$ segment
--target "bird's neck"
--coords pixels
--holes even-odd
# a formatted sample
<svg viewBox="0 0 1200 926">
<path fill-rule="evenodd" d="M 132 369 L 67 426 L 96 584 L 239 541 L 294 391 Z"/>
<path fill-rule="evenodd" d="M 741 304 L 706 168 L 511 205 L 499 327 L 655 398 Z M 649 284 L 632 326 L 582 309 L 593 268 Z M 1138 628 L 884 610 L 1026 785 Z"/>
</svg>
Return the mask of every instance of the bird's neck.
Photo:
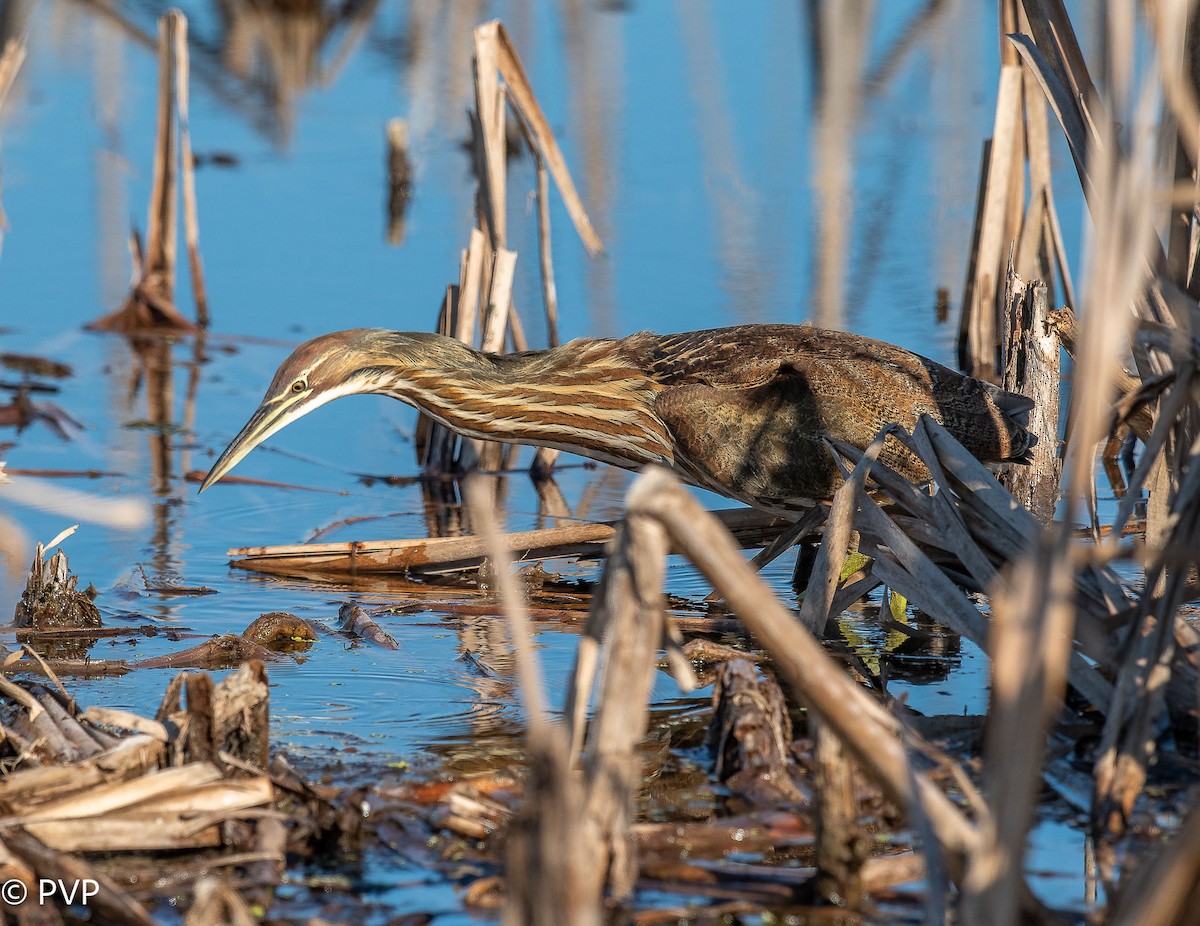
<svg viewBox="0 0 1200 926">
<path fill-rule="evenodd" d="M 659 387 L 611 341 L 582 339 L 549 350 L 503 355 L 484 354 L 464 348 L 453 361 L 408 372 L 405 381 L 388 390 L 388 394 L 413 404 L 453 430 L 470 437 L 562 449 L 626 467 L 636 467 L 652 462 L 671 464 L 673 457 L 670 439 L 652 404 Z"/>
</svg>

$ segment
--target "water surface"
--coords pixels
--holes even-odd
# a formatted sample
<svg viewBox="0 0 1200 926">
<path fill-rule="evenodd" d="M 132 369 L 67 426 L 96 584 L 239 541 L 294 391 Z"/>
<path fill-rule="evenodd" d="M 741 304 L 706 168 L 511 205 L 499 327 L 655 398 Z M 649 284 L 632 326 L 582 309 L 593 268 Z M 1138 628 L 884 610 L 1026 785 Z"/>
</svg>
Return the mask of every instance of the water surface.
<svg viewBox="0 0 1200 926">
<path fill-rule="evenodd" d="M 67 442 L 41 425 L 0 434 L 11 469 L 95 469 L 118 475 L 54 483 L 107 497 L 145 499 L 148 522 L 131 531 L 87 522 L 87 510 L 69 517 L 7 502 L 0 496 L 11 542 L 22 551 L 0 579 L 0 613 L 8 613 L 19 594 L 30 546 L 82 518 L 81 530 L 64 544 L 74 569 L 101 591 L 97 602 L 110 622 L 133 618 L 206 635 L 239 631 L 263 611 L 331 621 L 348 598 L 383 605 L 393 596 L 272 578 L 229 569 L 227 547 L 323 540 L 425 537 L 430 515 L 418 486 L 393 487 L 360 475 L 413 475 L 415 412 L 382 396 L 343 400 L 298 422 L 242 462 L 237 474 L 318 488 L 322 492 L 223 484 L 198 497 L 185 473 L 207 468 L 257 404 L 277 364 L 301 340 L 329 330 L 362 326 L 430 330 L 474 217 L 465 110 L 470 106 L 470 27 L 496 15 L 513 34 L 607 253 L 590 261 L 556 196 L 553 241 L 564 337 L 605 336 L 745 323 L 817 321 L 902 344 L 943 362 L 953 363 L 954 322 L 938 325 L 934 309 L 939 286 L 957 309 L 970 239 L 981 140 L 990 132 L 998 66 L 994 3 L 870 4 L 857 56 L 820 51 L 818 5 L 793 2 L 439 3 L 424 0 L 325 7 L 317 19 L 274 24 L 234 1 L 180 4 L 190 19 L 194 64 L 191 129 L 200 156 L 230 155 L 235 166 L 207 164 L 198 173 L 203 262 L 215 329 L 205 344 L 193 403 L 185 402 L 196 364 L 190 340 L 171 349 L 168 424 L 152 425 L 137 355 L 122 338 L 85 332 L 84 325 L 119 305 L 128 291 L 130 225 L 143 226 L 151 169 L 156 63 L 148 38 L 165 6 L 153 0 L 114 2 L 111 13 L 82 0 L 5 4 L 3 28 L 29 30 L 29 57 L 2 113 L 3 205 L 10 224 L 0 257 L 0 351 L 43 355 L 70 364 L 74 373 L 52 399 L 83 425 Z M 278 746 L 315 756 L 346 752 L 386 759 L 415 756 L 436 744 L 485 735 L 519 718 L 502 624 L 495 619 L 416 613 L 381 619 L 402 645 L 396 653 L 325 636 L 302 659 L 271 665 L 273 727 Z M 980 713 L 986 709 L 985 658 L 970 643 L 956 641 L 926 667 L 897 659 L 891 690 L 927 713 Z M 526 205 L 533 172 L 528 158 L 513 163 L 510 187 L 510 246 L 520 253 L 515 298 L 534 346 L 544 344 L 533 219 Z M 618 517 L 629 474 L 564 457 L 558 482 L 574 516 L 592 520 Z M 416 184 L 400 243 L 388 243 L 384 124 L 396 115 L 408 119 Z M 140 671 L 124 678 L 75 682 L 81 701 L 151 712 L 172 672 Z M 1056 903 L 1081 904 L 1078 827 L 1044 827 L 1035 840 L 1070 852 L 1039 850 L 1038 865 L 1072 869 L 1048 884 Z M 540 624 L 535 633 L 550 692 L 560 693 L 573 656 L 575 633 Z M 512 530 L 542 526 L 536 494 L 522 474 L 505 477 L 505 522 Z M 840 623 L 868 659 L 891 661 L 893 643 L 868 617 L 849 615 Z M 95 658 L 139 658 L 178 648 L 164 639 L 100 642 Z M 203 586 L 216 591 L 203 597 L 136 593 L 127 578 L 137 567 L 157 583 Z M 701 599 L 708 591 L 695 569 L 673 561 L 667 579 L 671 593 Z M 790 565 L 780 563 L 766 573 L 780 593 L 789 596 Z M 664 675 L 654 691 L 659 704 L 679 693 Z M 492 677 L 458 657 L 468 652 L 497 670 Z M 190 306 L 186 268 L 181 273 L 178 302 Z M 290 52 L 273 45 L 289 26 Z"/>
</svg>

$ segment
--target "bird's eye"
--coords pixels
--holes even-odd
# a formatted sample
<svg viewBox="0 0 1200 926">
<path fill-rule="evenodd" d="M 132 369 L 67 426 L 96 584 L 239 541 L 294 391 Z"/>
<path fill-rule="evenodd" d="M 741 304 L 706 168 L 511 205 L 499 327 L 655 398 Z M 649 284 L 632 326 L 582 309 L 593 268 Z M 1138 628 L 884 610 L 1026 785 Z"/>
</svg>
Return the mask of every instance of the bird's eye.
<svg viewBox="0 0 1200 926">
<path fill-rule="evenodd" d="M 291 386 L 291 391 L 296 394 L 302 393 L 307 388 L 305 380 L 300 379 L 294 382 Z"/>
</svg>

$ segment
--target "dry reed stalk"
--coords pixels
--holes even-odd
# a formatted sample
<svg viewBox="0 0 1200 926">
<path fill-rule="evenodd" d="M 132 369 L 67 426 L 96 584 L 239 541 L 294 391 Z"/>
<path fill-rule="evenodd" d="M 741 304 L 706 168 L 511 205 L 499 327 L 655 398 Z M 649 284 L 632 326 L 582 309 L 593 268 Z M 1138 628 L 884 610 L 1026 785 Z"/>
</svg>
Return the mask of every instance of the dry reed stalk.
<svg viewBox="0 0 1200 926">
<path fill-rule="evenodd" d="M 865 482 L 872 464 L 876 461 L 885 441 L 893 429 L 888 426 L 880 432 L 864 452 L 853 471 L 836 492 L 825 524 L 824 539 L 818 550 L 799 615 L 799 621 L 819 639 L 823 637 L 838 586 L 846 551 L 850 548 L 853 518 L 862 498 Z"/>
<path fill-rule="evenodd" d="M 478 307 L 467 304 L 465 310 L 479 314 L 480 348 L 490 352 L 503 351 L 510 321 L 516 316 L 511 311 L 511 289 L 517 255 L 505 248 L 507 237 L 507 146 L 505 89 L 499 78 L 498 67 L 499 52 L 495 37 L 479 26 L 473 31 L 474 55 L 473 62 L 476 109 L 473 120 L 476 169 L 479 182 L 477 193 L 477 224 L 485 233 L 481 257 Z M 500 470 L 505 452 L 504 445 L 464 438 L 459 440 L 460 450 L 456 463 L 460 470 Z"/>
<path fill-rule="evenodd" d="M 371 573 L 446 572 L 475 567 L 486 557 L 489 547 L 479 536 L 439 537 L 417 540 L 286 545 L 230 550 L 230 555 L 244 558 L 237 561 L 238 567 L 279 574 L 332 573 L 367 574 Z M 510 550 L 532 558 L 560 555 L 599 554 L 603 543 L 612 536 L 613 527 L 601 524 L 590 524 L 566 528 L 503 534 L 503 541 Z"/>
<path fill-rule="evenodd" d="M 494 58 L 507 87 L 508 99 L 519 116 L 524 120 L 536 142 L 562 197 L 569 216 L 589 253 L 593 256 L 603 252 L 603 245 L 595 231 L 578 194 L 554 134 L 537 100 L 515 47 L 502 24 L 497 20 L 478 27 L 476 32 L 487 43 L 495 43 Z"/>
<path fill-rule="evenodd" d="M 175 279 L 177 228 L 177 201 L 176 188 L 179 151 L 174 109 L 176 97 L 175 84 L 179 70 L 174 62 L 181 15 L 172 10 L 159 20 L 159 58 L 156 138 L 150 201 L 147 223 L 144 269 L 145 276 L 153 280 L 155 289 L 168 301 L 173 301 Z"/>
<path fill-rule="evenodd" d="M 1070 532 L 1059 526 L 993 586 L 991 635 L 988 650 L 991 660 L 991 693 L 985 739 L 985 784 L 989 813 L 981 820 L 979 850 L 972 855 L 963 888 L 964 919 L 982 926 L 1015 926 L 1021 914 L 1025 846 L 1040 791 L 1047 731 L 1062 705 L 1074 623 L 1074 572 L 1069 557 Z"/>
<path fill-rule="evenodd" d="M 544 309 L 546 318 L 548 346 L 553 347 L 559 345 L 557 291 L 554 275 L 550 231 L 549 176 L 539 150 L 529 141 L 530 148 L 534 153 L 536 177 L 536 194 L 539 265 Z M 559 454 L 558 450 L 546 447 L 538 447 L 530 470 L 536 481 L 543 481 L 549 478 Z M 528 128 L 524 120 L 519 120 L 527 139 L 530 139 Z"/>
<path fill-rule="evenodd" d="M 1193 170 L 1200 164 L 1200 101 L 1197 97 L 1197 60 L 1196 31 L 1200 26 L 1194 1 L 1144 3 L 1144 10 L 1154 40 L 1159 73 L 1159 82 L 1174 119 L 1173 129 L 1179 133 L 1182 151 Z"/>
<path fill-rule="evenodd" d="M 767 565 L 821 527 L 829 515 L 829 508 L 824 505 L 816 505 L 792 524 L 750 560 L 751 566 L 759 572 Z"/>
<path fill-rule="evenodd" d="M 8 93 L 26 57 L 26 49 L 24 40 L 10 37 L 5 44 L 3 51 L 0 55 L 0 108 L 2 108 Z"/>
<path fill-rule="evenodd" d="M 500 247 L 494 251 L 494 262 L 488 277 L 489 286 L 484 306 L 486 313 L 483 326 L 481 349 L 486 352 L 502 352 L 512 307 L 512 291 L 517 257 L 516 253 Z"/>
<path fill-rule="evenodd" d="M 1160 69 L 1160 79 L 1174 122 L 1164 128 L 1176 132 L 1175 169 L 1175 196 L 1170 211 L 1167 229 L 1168 236 L 1166 276 L 1194 299 L 1200 297 L 1200 278 L 1195 274 L 1197 253 L 1200 248 L 1200 177 L 1196 170 L 1200 153 L 1197 146 L 1200 122 L 1200 105 L 1196 102 L 1200 89 L 1200 19 L 1193 3 L 1180 10 L 1178 4 L 1165 4 L 1170 12 L 1163 12 L 1156 3 L 1147 3 L 1145 12 L 1151 28 Z"/>
<path fill-rule="evenodd" d="M 178 9 L 164 14 L 173 21 L 175 110 L 178 121 L 180 167 L 185 234 L 195 303 L 197 324 L 200 329 L 208 329 L 210 321 L 199 244 L 198 212 L 195 185 L 195 164 L 192 150 L 189 119 L 189 57 L 187 41 L 187 19 Z"/>
<path fill-rule="evenodd" d="M 460 277 L 460 298 L 456 324 L 453 335 L 465 344 L 474 344 L 476 321 L 479 314 L 479 302 L 482 289 L 484 261 L 486 250 L 486 238 L 479 228 L 475 227 L 471 230 L 468 247 L 464 253 Z"/>
<path fill-rule="evenodd" d="M 7 806 L 17 808 L 30 808 L 72 792 L 107 782 L 115 782 L 142 775 L 159 765 L 165 752 L 162 745 L 149 736 L 135 735 L 118 741 L 115 745 L 75 765 L 40 765 L 9 772 L 0 784 L 0 798 Z"/>
<path fill-rule="evenodd" d="M 1046 729 L 1061 705 L 1068 669 L 1105 704 L 1102 682 L 1088 663 L 1081 663 L 1071 644 L 1075 602 L 1080 599 L 1076 582 L 1096 581 L 1085 572 L 1077 579 L 1070 548 L 1070 531 L 1061 528 L 1045 549 L 1024 561 L 996 592 L 994 636 L 989 647 L 995 660 L 993 720 L 989 730 L 988 804 L 976 802 L 978 823 L 972 828 L 907 761 L 903 742 L 896 738 L 896 724 L 831 665 L 826 672 L 824 651 L 782 610 L 720 533 L 711 530 L 692 500 L 665 471 L 651 470 L 636 481 L 630 492 L 629 508 L 662 519 L 669 536 L 717 587 L 775 660 L 778 670 L 793 690 L 835 730 L 856 759 L 882 783 L 888 796 L 924 820 L 947 856 L 966 899 L 966 915 L 978 922 L 1007 923 L 1038 908 L 1020 873 L 1024 843 L 1039 788 Z M 868 538 L 874 530 L 882 545 L 869 551 L 880 558 L 885 550 L 905 563 L 911 562 L 902 533 L 879 528 L 881 512 L 856 523 Z M 987 491 L 987 484 L 946 446 L 939 461 L 951 460 L 965 498 L 977 501 L 973 483 L 1001 505 L 1002 490 Z M 923 443 L 932 448 L 948 437 L 930 422 L 924 422 Z M 956 485 L 940 478 L 944 494 Z M 982 573 L 995 576 L 995 569 L 979 567 Z M 870 510 L 875 502 L 864 498 L 863 507 Z M 916 509 L 922 505 L 911 497 L 906 500 Z"/>
<path fill-rule="evenodd" d="M 993 138 L 985 143 L 972 244 L 968 266 L 959 331 L 959 363 L 967 371 L 998 382 L 1007 364 L 1004 339 L 1006 308 L 1003 302 L 1006 252 L 1019 275 L 1053 285 L 1052 275 L 1056 270 L 1064 294 L 1074 306 L 1075 292 L 1053 197 L 1049 141 L 1042 87 L 1052 84 L 1059 90 L 1058 97 L 1048 93 L 1061 118 L 1072 126 L 1072 149 L 1082 151 L 1088 143 L 1076 103 L 1065 98 L 1067 78 L 1059 76 L 1025 34 L 1031 30 L 1029 4 L 1019 5 L 1017 0 L 1006 0 L 1000 5 L 1002 62 Z M 1027 198 L 1024 179 L 1028 168 L 1030 186 Z"/>
<path fill-rule="evenodd" d="M 177 186 L 179 173 L 183 174 L 186 230 L 199 318 L 206 321 L 207 311 L 198 249 L 198 233 L 191 159 L 180 170 L 180 133 L 184 136 L 186 148 L 190 150 L 190 135 L 187 130 L 186 18 L 176 10 L 160 16 L 158 39 L 158 89 L 155 149 L 145 249 L 134 232 L 132 247 L 135 272 L 132 292 L 123 307 L 89 324 L 89 329 L 137 334 L 151 331 L 194 332 L 200 329 L 180 313 L 174 302 L 177 249 Z M 158 360 L 145 364 L 149 375 L 169 364 L 169 352 L 160 346 L 156 349 L 143 341 L 133 345 L 144 360 L 154 353 Z M 160 482 L 167 472 L 164 465 L 157 474 Z M 183 61 L 178 58 L 179 48 L 184 47 Z M 149 389 L 152 401 L 157 392 Z M 177 116 L 183 121 L 177 126 Z M 151 419 L 160 422 L 152 413 Z"/>
<path fill-rule="evenodd" d="M 84 711 L 82 717 L 90 723 L 120 728 L 149 736 L 153 739 L 163 743 L 168 742 L 169 738 L 166 728 L 159 722 L 123 710 L 93 706 Z"/>
<path fill-rule="evenodd" d="M 479 477 L 472 477 L 464 486 L 472 517 L 488 547 L 515 655 L 520 692 L 527 719 L 526 747 L 530 772 L 523 807 L 511 823 L 506 854 L 508 888 L 503 921 L 511 925 L 553 926 L 565 922 L 599 926 L 603 919 L 602 891 L 608 872 L 597 843 L 595 821 L 585 813 L 585 793 L 569 773 L 566 733 L 550 722 L 541 671 L 528 629 L 528 615 L 512 574 L 512 562 L 497 530 L 489 493 Z"/>
<path fill-rule="evenodd" d="M 982 169 L 979 202 L 970 266 L 964 290 L 959 339 L 959 363 L 967 373 L 982 379 L 996 381 L 1003 364 L 998 364 L 1001 327 L 999 323 L 998 300 L 1003 272 L 1003 258 L 1009 243 L 1018 236 L 1018 227 L 1010 202 L 1016 195 L 1019 174 L 1023 178 L 1023 74 L 1016 56 L 1003 50 L 1001 70 L 992 137 L 985 150 L 987 160 Z M 1002 22 L 1013 17 L 1013 0 L 1002 0 L 1000 6 Z"/>
<path fill-rule="evenodd" d="M 197 882 L 194 893 L 194 900 L 184 919 L 185 926 L 207 926 L 218 923 L 224 926 L 256 926 L 258 919 L 252 914 L 245 901 L 228 882 L 213 876 L 205 876 Z"/>
<path fill-rule="evenodd" d="M 537 220 L 539 264 L 542 284 L 542 291 L 549 346 L 557 346 L 559 342 L 557 289 L 554 276 L 550 229 L 549 178 L 544 161 L 539 151 L 535 150 L 535 155 Z M 526 125 L 522 120 L 521 124 L 524 129 Z"/>
<path fill-rule="evenodd" d="M 947 855 L 958 870 L 974 849 L 977 841 L 976 830 L 938 788 L 922 775 L 913 773 L 904 746 L 895 732 L 895 720 L 847 678 L 821 646 L 776 599 L 762 579 L 750 569 L 727 534 L 707 515 L 668 471 L 651 466 L 630 486 L 629 508 L 661 520 L 670 538 L 720 592 L 763 647 L 770 653 L 782 678 L 799 699 L 822 717 L 858 762 L 880 783 L 889 799 L 908 809 L 922 808 Z"/>
<path fill-rule="evenodd" d="M 919 493 L 916 488 L 882 464 L 875 463 L 870 473 L 879 490 L 890 496 L 894 504 L 889 513 L 882 510 L 871 497 L 863 500 L 853 526 L 860 531 L 860 550 L 873 558 L 867 578 L 835 594 L 833 608 L 841 607 L 871 587 L 870 578 L 887 583 L 942 623 L 986 648 L 986 620 L 957 585 L 973 581 L 979 590 L 987 589 L 996 575 L 996 564 L 1020 558 L 1029 539 L 1038 536 L 1037 522 L 997 484 L 994 477 L 935 422 L 923 420 L 911 438 L 899 429 L 893 433 L 923 460 L 941 489 L 933 498 Z M 1098 623 L 1127 605 L 1113 576 L 1099 567 L 1087 566 L 1076 576 L 1078 599 L 1086 609 L 1084 625 L 1096 638 Z M 1113 688 L 1082 654 L 1071 653 L 1071 683 L 1095 703 L 1107 704 Z M 1080 640 L 1089 657 L 1108 666 L 1113 653 L 1101 639 Z M 863 452 L 838 443 L 837 452 L 861 463 Z M 947 578 L 946 569 L 956 576 L 956 582 Z"/>
<path fill-rule="evenodd" d="M 657 519 L 641 513 L 631 499 L 628 513 L 610 544 L 604 571 L 592 602 L 578 651 L 565 711 L 569 726 L 570 757 L 580 756 L 586 816 L 582 820 L 594 844 L 591 889 L 599 892 L 607 882 L 611 896 L 618 901 L 629 898 L 638 875 L 631 839 L 634 799 L 642 771 L 637 749 L 648 727 L 649 702 L 658 648 L 665 646 L 677 677 L 685 688 L 695 685 L 694 675 L 681 650 L 682 641 L 664 612 L 662 587 L 668 546 L 665 531 Z M 598 663 L 604 666 L 596 698 L 597 708 L 584 744 L 584 718 Z"/>
<path fill-rule="evenodd" d="M 1059 496 L 1061 468 L 1059 442 L 1060 348 L 1058 336 L 1049 323 L 1048 295 L 1046 283 L 1036 279 L 1028 284 L 1018 276 L 1010 257 L 1004 290 L 1005 356 L 1002 384 L 1005 389 L 1025 395 L 1035 400 L 1029 419 L 1029 430 L 1036 438 L 1028 466 L 1009 466 L 1000 476 L 1001 483 L 1043 524 L 1049 524 L 1054 516 Z"/>
<path fill-rule="evenodd" d="M 482 228 L 493 248 L 501 248 L 506 244 L 507 164 L 505 121 L 505 96 L 499 77 L 499 50 L 496 36 L 498 22 L 477 27 L 473 32 L 474 52 L 474 82 L 477 124 L 480 130 L 477 154 L 482 169 L 479 175 L 479 216 Z"/>
<path fill-rule="evenodd" d="M 462 536 L 396 541 L 361 541 L 283 545 L 229 549 L 227 555 L 241 558 L 234 563 L 238 568 L 284 575 L 303 575 L 310 574 L 393 575 L 453 572 L 478 567 L 487 554 L 488 547 L 479 537 Z M 523 560 L 565 556 L 597 558 L 603 554 L 604 545 L 614 534 L 614 525 L 607 523 L 573 523 L 566 526 L 503 534 L 502 539 L 507 548 Z M 749 509 L 726 509 L 712 512 L 746 548 L 759 546 L 774 540 L 786 521 Z"/>
<path fill-rule="evenodd" d="M 7 889 L 12 897 L 18 883 L 24 888 L 24 896 L 36 896 L 38 881 L 36 874 L 26 863 L 15 855 L 0 840 L 0 877 L 14 885 Z M 36 922 L 36 926 L 58 926 L 63 922 L 62 918 L 54 908 L 41 911 L 41 916 Z M 0 896 L 0 913 L 7 915 L 11 912 L 19 926 L 26 926 L 19 917 L 20 907 L 13 908 Z"/>
<path fill-rule="evenodd" d="M 130 897 L 110 878 L 80 858 L 47 846 L 20 826 L 12 826 L 3 832 L 3 844 L 13 856 L 18 858 L 41 878 L 55 879 L 64 884 L 79 884 L 87 879 L 93 881 L 100 890 L 88 900 L 89 911 L 98 921 L 124 926 L 154 926 L 155 921 L 138 901 Z"/>
<path fill-rule="evenodd" d="M 636 854 L 630 850 L 630 829 L 634 814 L 633 804 L 641 776 L 641 760 L 636 749 L 647 731 L 651 688 L 657 670 L 656 657 L 663 635 L 663 585 L 667 547 L 666 533 L 657 521 L 631 512 L 614 540 L 601 595 L 589 617 L 587 633 L 595 633 L 593 618 L 597 610 L 606 612 L 601 620 L 605 642 L 596 713 L 590 725 L 581 760 L 584 778 L 588 819 L 599 841 L 599 877 L 609 883 L 612 896 L 621 901 L 631 896 L 637 877 Z"/>
<path fill-rule="evenodd" d="M 1161 845 L 1156 853 L 1141 859 L 1131 877 L 1122 881 L 1122 889 L 1113 905 L 1108 922 L 1114 926 L 1184 926 L 1195 921 L 1196 910 L 1200 904 L 1200 811 L 1193 807 L 1170 842 Z"/>
<path fill-rule="evenodd" d="M 1176 667 L 1176 623 L 1186 620 L 1178 612 L 1189 593 L 1196 538 L 1200 536 L 1200 476 L 1195 465 L 1200 458 L 1200 440 L 1189 448 L 1191 464 L 1163 520 L 1172 527 L 1155 542 L 1148 531 L 1149 563 L 1146 579 L 1146 588 L 1118 675 L 1116 691 L 1108 711 L 1096 767 L 1096 788 L 1092 810 L 1101 865 L 1111 871 L 1114 844 L 1123 834 L 1134 805 L 1142 790 L 1156 746 L 1155 728 L 1171 690 L 1169 682 Z M 1161 463 L 1162 478 L 1152 490 L 1157 498 L 1166 495 L 1166 462 Z M 1194 684 L 1189 704 L 1194 711 Z"/>
<path fill-rule="evenodd" d="M 1070 493 L 1067 503 L 1083 495 L 1091 479 L 1092 450 L 1099 442 L 1108 424 L 1108 397 L 1114 393 L 1114 360 L 1127 344 L 1133 316 L 1130 310 L 1145 290 L 1145 269 L 1157 244 L 1153 232 L 1156 155 L 1153 121 L 1146 97 L 1134 117 L 1133 151 L 1127 161 L 1120 155 L 1115 131 L 1092 157 L 1089 167 L 1096 182 L 1091 204 L 1095 229 L 1087 304 L 1084 308 L 1072 412 L 1073 424 L 1072 446 L 1067 465 Z M 1103 861 L 1112 840 L 1121 833 L 1123 815 L 1140 789 L 1153 745 L 1147 726 L 1161 708 L 1162 661 L 1175 641 L 1169 627 L 1175 619 L 1174 608 L 1165 613 L 1143 601 L 1141 628 L 1122 663 L 1113 700 L 1109 706 L 1096 769 L 1097 783 L 1093 811 Z M 1153 494 L 1148 531 L 1154 531 L 1156 501 L 1165 512 L 1166 484 Z M 1114 799 L 1124 808 L 1122 815 L 1113 814 Z M 1154 590 L 1149 574 L 1147 591 Z"/>
<path fill-rule="evenodd" d="M 473 32 L 475 112 L 472 117 L 473 149 L 479 186 L 476 198 L 477 225 L 483 232 L 473 232 L 460 280 L 462 296 L 455 334 L 465 343 L 472 344 L 477 314 L 484 318 L 481 336 L 484 350 L 502 351 L 509 336 L 518 350 L 526 348 L 521 322 L 512 305 L 511 292 L 514 254 L 505 249 L 507 234 L 507 157 L 506 112 L 511 106 L 537 164 L 539 263 L 552 347 L 557 341 L 557 309 L 550 254 L 547 169 L 556 182 L 572 221 L 590 254 L 598 254 L 603 249 L 582 206 L 559 146 L 533 91 L 514 47 L 499 20 L 477 26 Z M 498 469 L 506 455 L 502 445 L 485 450 L 482 441 L 463 441 L 455 465 L 462 471 L 481 465 L 486 469 Z M 556 453 L 540 449 L 533 464 L 534 473 L 548 474 Z M 425 425 L 435 445 L 446 443 L 441 425 Z M 440 462 L 436 454 L 425 459 Z"/>
<path fill-rule="evenodd" d="M 1110 44 L 1104 62 L 1111 67 L 1107 103 L 1097 98 L 1060 3 L 1027 3 L 1037 45 L 1022 37 L 1014 39 L 1056 110 L 1074 156 L 1096 228 L 1090 260 L 1091 273 L 1073 401 L 1073 435 L 1068 467 L 1068 507 L 1089 490 L 1092 477 L 1091 449 L 1106 432 L 1111 415 L 1106 402 L 1123 376 L 1112 361 L 1129 342 L 1132 318 L 1140 319 L 1132 349 L 1144 382 L 1139 392 L 1158 404 L 1155 424 L 1141 433 L 1146 446 L 1118 512 L 1112 536 L 1101 543 L 1100 559 L 1121 554 L 1116 537 L 1130 515 L 1132 500 L 1143 487 L 1149 491 L 1145 591 L 1135 610 L 1112 698 L 1107 704 L 1091 812 L 1102 872 L 1111 878 L 1115 843 L 1144 784 L 1155 743 L 1154 727 L 1166 701 L 1174 716 L 1196 718 L 1195 665 L 1175 647 L 1194 638 L 1179 615 L 1200 529 L 1200 475 L 1193 474 L 1200 457 L 1200 444 L 1195 440 L 1197 412 L 1191 388 L 1196 366 L 1194 346 L 1171 330 L 1180 324 L 1189 331 L 1200 309 L 1185 293 L 1193 287 L 1195 223 L 1189 216 L 1171 221 L 1171 242 L 1165 256 L 1153 229 L 1156 192 L 1173 184 L 1158 174 L 1164 134 L 1155 125 L 1153 93 L 1162 92 L 1185 128 L 1177 127 L 1176 153 L 1194 151 L 1195 75 L 1181 73 L 1184 37 L 1193 33 L 1189 4 L 1152 4 L 1149 14 L 1160 61 L 1157 86 L 1134 87 L 1133 5 L 1108 8 Z M 1195 201 L 1193 176 L 1177 169 L 1175 176 L 1192 184 L 1185 202 Z M 1119 132 L 1110 120 L 1109 110 L 1125 125 Z M 1147 280 L 1147 271 L 1174 277 Z M 1041 7 L 1048 15 L 1038 19 L 1032 8 Z M 1175 685 L 1176 674 L 1194 681 Z"/>
<path fill-rule="evenodd" d="M 1049 283 L 1055 270 L 1059 273 L 1064 295 L 1069 305 L 1077 305 L 1068 261 L 1061 247 L 1061 235 L 1053 193 L 1049 129 L 1045 102 L 1035 77 L 1028 68 L 1022 67 L 1023 87 L 1025 142 L 1030 184 L 1029 204 L 1022 217 L 1015 262 L 1018 272 Z M 1018 12 L 1022 31 L 1029 31 L 1028 19 L 1023 8 Z M 1008 41 L 1002 38 L 1001 45 L 1014 57 L 1017 53 Z M 1050 295 L 1048 302 L 1055 301 Z"/>
</svg>

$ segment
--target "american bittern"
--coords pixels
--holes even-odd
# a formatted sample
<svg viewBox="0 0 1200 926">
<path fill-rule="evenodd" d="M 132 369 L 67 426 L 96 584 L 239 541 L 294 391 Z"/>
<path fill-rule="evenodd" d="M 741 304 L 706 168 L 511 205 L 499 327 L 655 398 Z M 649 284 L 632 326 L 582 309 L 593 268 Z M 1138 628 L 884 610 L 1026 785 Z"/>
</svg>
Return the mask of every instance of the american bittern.
<svg viewBox="0 0 1200 926">
<path fill-rule="evenodd" d="M 841 479 L 822 438 L 831 436 L 863 449 L 891 421 L 911 430 L 922 413 L 933 416 L 982 461 L 1022 460 L 1033 441 L 1023 425 L 1032 402 L 895 346 L 863 337 L 804 325 L 749 325 L 661 336 L 644 331 L 618 340 L 582 339 L 549 350 L 500 355 L 482 353 L 438 334 L 359 329 L 323 335 L 300 346 L 279 368 L 259 408 L 218 459 L 201 486 L 201 492 L 230 471 L 253 448 L 286 425 L 334 399 L 357 393 L 379 393 L 410 403 L 453 430 L 470 437 L 557 448 L 627 468 L 656 463 L 670 467 L 693 484 L 760 508 L 784 512 L 831 496 Z M 929 477 L 922 463 L 890 437 L 880 459 L 917 483 Z"/>
</svg>

